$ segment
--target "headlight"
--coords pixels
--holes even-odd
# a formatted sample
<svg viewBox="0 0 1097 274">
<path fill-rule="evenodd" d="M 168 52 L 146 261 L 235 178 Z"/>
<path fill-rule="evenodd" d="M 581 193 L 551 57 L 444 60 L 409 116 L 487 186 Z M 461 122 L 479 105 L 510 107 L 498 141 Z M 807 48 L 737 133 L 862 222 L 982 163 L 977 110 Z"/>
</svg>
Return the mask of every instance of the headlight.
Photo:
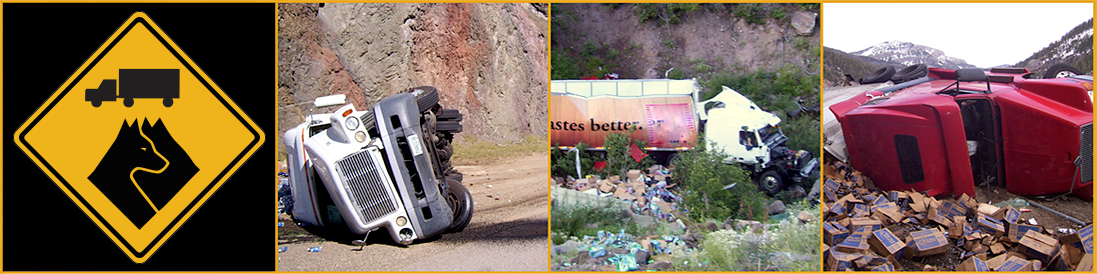
<svg viewBox="0 0 1097 274">
<path fill-rule="evenodd" d="M 345 124 L 348 130 L 352 130 L 356 129 L 359 125 L 360 123 L 357 117 L 352 116 L 348 118 L 347 118 L 345 122 Z"/>
<path fill-rule="evenodd" d="M 359 142 L 364 142 L 366 139 L 366 134 L 362 131 L 357 131 L 355 134 L 355 139 Z"/>
<path fill-rule="evenodd" d="M 396 223 L 398 226 L 402 226 L 406 225 L 407 221 L 407 220 L 405 217 L 401 216 L 396 219 Z"/>
</svg>

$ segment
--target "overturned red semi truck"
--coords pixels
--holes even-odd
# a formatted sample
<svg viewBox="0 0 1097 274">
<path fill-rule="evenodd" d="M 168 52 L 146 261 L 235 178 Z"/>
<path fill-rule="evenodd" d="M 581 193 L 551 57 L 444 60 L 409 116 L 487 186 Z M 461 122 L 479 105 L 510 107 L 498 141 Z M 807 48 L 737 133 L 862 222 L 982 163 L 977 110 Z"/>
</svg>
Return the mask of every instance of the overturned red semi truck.
<svg viewBox="0 0 1097 274">
<path fill-rule="evenodd" d="M 975 184 L 985 182 L 1002 186 L 1011 193 L 1022 195 L 1040 195 L 1069 192 L 1088 200 L 1092 199 L 1093 119 L 1092 76 L 1083 75 L 1046 79 L 1029 79 L 1030 70 L 1022 68 L 994 68 L 987 72 L 980 69 L 965 69 L 955 70 L 930 68 L 926 76 L 896 85 L 865 92 L 829 107 L 840 124 L 850 163 L 872 179 L 876 186 L 885 190 L 907 190 L 924 191 L 931 195 L 974 195 Z"/>
</svg>

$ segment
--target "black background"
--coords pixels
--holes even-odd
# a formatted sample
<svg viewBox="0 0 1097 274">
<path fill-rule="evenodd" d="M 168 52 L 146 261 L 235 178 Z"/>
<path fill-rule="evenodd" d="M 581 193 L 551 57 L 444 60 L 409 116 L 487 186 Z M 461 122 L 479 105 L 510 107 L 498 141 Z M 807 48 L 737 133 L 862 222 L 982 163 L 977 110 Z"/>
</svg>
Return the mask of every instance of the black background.
<svg viewBox="0 0 1097 274">
<path fill-rule="evenodd" d="M 275 191 L 271 161 L 274 143 L 281 136 L 274 134 L 275 56 L 275 4 L 3 4 L 3 125 L 4 129 L 3 190 L 3 271 L 114 271 L 127 270 L 150 271 L 273 271 L 276 263 Z M 14 144 L 13 136 L 18 127 L 88 59 L 133 13 L 144 11 L 265 133 L 265 143 L 143 264 L 136 264 Z M 57 144 L 80 149 L 80 132 L 73 132 L 69 143 Z M 216 129 L 209 129 L 209 142 L 216 142 Z"/>
</svg>

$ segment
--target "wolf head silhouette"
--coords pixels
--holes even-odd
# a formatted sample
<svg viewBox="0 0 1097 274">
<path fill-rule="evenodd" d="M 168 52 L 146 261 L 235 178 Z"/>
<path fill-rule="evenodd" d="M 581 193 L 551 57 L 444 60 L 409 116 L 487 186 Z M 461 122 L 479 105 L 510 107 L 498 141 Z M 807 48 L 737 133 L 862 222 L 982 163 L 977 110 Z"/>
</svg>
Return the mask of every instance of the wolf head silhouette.
<svg viewBox="0 0 1097 274">
<path fill-rule="evenodd" d="M 132 124 L 124 121 L 115 140 L 98 165 L 88 178 L 119 210 L 137 226 L 141 227 L 169 202 L 182 187 L 198 170 L 187 154 L 173 139 L 162 121 L 158 120 L 151 126 L 146 118 L 140 126 L 135 118 Z"/>
</svg>

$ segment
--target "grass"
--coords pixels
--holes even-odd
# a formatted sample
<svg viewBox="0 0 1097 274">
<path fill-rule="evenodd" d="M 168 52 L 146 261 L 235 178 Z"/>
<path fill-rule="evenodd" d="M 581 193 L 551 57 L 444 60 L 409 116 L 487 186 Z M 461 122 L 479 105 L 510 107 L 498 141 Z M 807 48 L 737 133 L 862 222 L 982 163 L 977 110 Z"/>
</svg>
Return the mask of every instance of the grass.
<svg viewBox="0 0 1097 274">
<path fill-rule="evenodd" d="M 469 137 L 459 141 L 454 141 L 454 154 L 452 158 L 452 162 L 466 164 L 471 163 L 476 164 L 493 162 L 503 158 L 514 156 L 521 156 L 539 153 L 543 153 L 548 150 L 546 136 L 530 135 L 526 135 L 521 142 L 511 143 L 499 143 L 478 139 L 474 137 Z"/>
<path fill-rule="evenodd" d="M 746 230 L 722 230 L 706 234 L 699 250 L 674 250 L 675 270 L 699 271 L 819 271 L 819 265 L 819 211 L 817 206 L 809 206 L 802 202 L 788 206 L 790 212 L 807 212 L 812 214 L 812 222 L 799 224 L 795 217 L 772 225 L 760 234 Z M 777 262 L 772 260 L 773 256 L 780 256 L 780 254 L 795 254 L 800 258 Z"/>
<path fill-rule="evenodd" d="M 640 229 L 639 225 L 633 221 L 630 214 L 613 207 L 608 207 L 588 205 L 576 205 L 572 206 L 553 206 L 551 214 L 552 244 L 562 244 L 570 239 L 580 239 L 584 236 L 596 236 L 598 231 L 607 231 L 616 233 L 623 229 L 627 233 L 635 235 Z"/>
</svg>

